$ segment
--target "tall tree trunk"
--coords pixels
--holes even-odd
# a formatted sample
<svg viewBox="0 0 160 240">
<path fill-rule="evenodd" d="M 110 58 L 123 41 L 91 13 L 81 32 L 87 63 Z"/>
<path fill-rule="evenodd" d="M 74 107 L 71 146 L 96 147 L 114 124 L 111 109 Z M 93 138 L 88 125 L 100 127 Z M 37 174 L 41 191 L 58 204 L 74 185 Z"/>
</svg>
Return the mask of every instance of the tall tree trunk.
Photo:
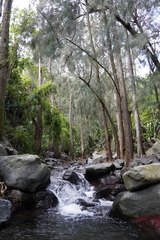
<svg viewBox="0 0 160 240">
<path fill-rule="evenodd" d="M 83 125 L 82 112 L 82 106 L 80 109 L 80 130 L 81 144 L 81 157 L 84 158 L 84 137 L 83 134 L 84 136 L 83 131 Z"/>
<path fill-rule="evenodd" d="M 2 10 L 3 0 L 0 0 L 0 18 L 2 15 Z"/>
<path fill-rule="evenodd" d="M 102 117 L 103 121 L 104 128 L 105 132 L 106 150 L 107 150 L 108 160 L 111 161 L 113 160 L 112 157 L 111 144 L 109 138 L 108 130 L 108 126 L 106 118 L 104 106 L 101 104 Z M 90 20 L 89 15 L 89 11 L 88 0 L 85 0 L 86 4 L 87 16 L 87 21 L 88 27 L 90 38 L 91 46 L 93 53 L 94 58 L 97 60 L 97 55 L 94 42 L 93 39 L 91 28 Z M 96 78 L 98 85 L 101 85 L 100 84 L 100 80 L 99 67 L 97 63 L 95 63 L 96 71 Z M 101 92 L 101 87 L 99 86 L 98 91 L 101 95 L 102 90 Z"/>
<path fill-rule="evenodd" d="M 96 91 L 94 89 L 90 84 L 90 83 L 86 81 L 86 80 L 81 77 L 79 77 L 80 79 L 81 80 L 89 87 L 92 92 L 97 98 L 100 103 L 103 107 L 105 111 L 106 115 L 109 120 L 111 129 L 114 137 L 117 154 L 117 157 L 120 158 L 119 143 L 118 135 L 117 133 L 117 129 L 110 114 L 106 105 L 105 101 L 101 95 Z"/>
<path fill-rule="evenodd" d="M 107 27 L 107 42 L 109 53 L 110 62 L 113 76 L 114 78 L 115 83 L 117 87 L 115 89 L 114 97 L 116 104 L 117 109 L 116 114 L 118 130 L 119 141 L 120 147 L 120 156 L 123 160 L 124 159 L 125 147 L 124 132 L 123 121 L 123 117 L 121 103 L 121 99 L 119 93 L 118 91 L 117 93 L 117 88 L 119 91 L 119 82 L 117 74 L 117 71 L 114 60 L 113 51 L 111 41 L 110 33 Z M 107 26 L 107 17 L 105 11 L 104 14 L 104 22 Z"/>
<path fill-rule="evenodd" d="M 52 92 L 50 96 L 51 104 L 52 107 L 58 106 L 57 105 L 55 98 L 54 90 L 52 90 Z M 48 73 L 49 71 L 51 81 L 53 82 L 54 79 L 52 75 L 51 61 L 51 58 L 49 58 L 48 65 Z"/>
<path fill-rule="evenodd" d="M 128 64 L 128 68 L 131 82 L 132 90 L 132 98 L 134 109 L 134 115 L 136 131 L 137 147 L 137 152 L 139 157 L 143 156 L 145 153 L 143 145 L 142 134 L 142 132 L 141 127 L 139 114 L 138 107 L 137 99 L 136 88 L 135 80 L 133 66 L 131 52 L 129 48 L 125 51 L 127 51 Z M 129 43 L 128 34 L 126 30 L 126 38 L 128 43 Z"/>
<path fill-rule="evenodd" d="M 0 139 L 2 139 L 4 132 L 4 121 L 5 103 L 5 99 L 6 89 L 8 78 L 9 67 L 8 60 L 8 53 L 9 37 L 9 33 L 10 17 L 12 4 L 12 0 L 5 0 L 2 9 L 2 5 L 3 1 L 1 0 L 0 5 L 0 13 L 2 17 L 2 20 L 0 24 Z"/>
<path fill-rule="evenodd" d="M 102 108 L 102 115 L 104 126 L 105 133 L 105 137 L 106 143 L 110 143 L 110 138 L 108 128 L 108 124 L 106 118 L 106 113 L 104 108 Z M 112 161 L 112 154 L 111 145 L 109 144 L 106 145 L 107 156 L 109 161 Z"/>
<path fill-rule="evenodd" d="M 36 154 L 41 154 L 42 152 L 41 144 L 42 140 L 43 131 L 42 116 L 42 102 L 41 98 L 42 98 L 41 94 L 39 93 L 38 99 L 39 107 L 38 105 L 37 117 L 32 119 L 35 131 L 34 136 L 34 147 Z M 41 59 L 39 56 L 39 69 L 38 84 L 38 88 L 41 88 L 42 84 L 42 70 L 41 63 Z"/>
<path fill-rule="evenodd" d="M 74 158 L 74 152 L 73 137 L 73 96 L 71 92 L 70 94 L 70 98 L 69 113 L 69 122 L 70 136 L 70 155 L 72 161 Z"/>
<path fill-rule="evenodd" d="M 156 83 L 155 82 L 154 87 L 155 94 L 158 110 L 159 108 L 159 114 L 160 112 L 160 102 L 159 95 L 160 97 L 158 90 Z"/>
<path fill-rule="evenodd" d="M 116 50 L 117 66 L 119 77 L 119 87 L 121 96 L 122 106 L 123 117 L 124 127 L 125 148 L 125 166 L 128 167 L 133 158 L 133 142 L 132 131 L 131 120 L 128 108 L 128 100 L 126 90 L 125 80 L 124 77 L 123 66 L 121 56 L 121 51 L 119 43 L 119 38 L 117 32 L 116 25 L 113 26 L 114 43 L 115 41 Z"/>
</svg>

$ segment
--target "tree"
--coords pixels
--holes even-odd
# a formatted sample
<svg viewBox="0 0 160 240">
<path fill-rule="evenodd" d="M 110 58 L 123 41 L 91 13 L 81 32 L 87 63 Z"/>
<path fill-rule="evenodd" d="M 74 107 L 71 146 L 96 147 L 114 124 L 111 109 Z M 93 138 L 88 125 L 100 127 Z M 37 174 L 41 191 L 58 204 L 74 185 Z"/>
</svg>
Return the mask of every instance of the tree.
<svg viewBox="0 0 160 240">
<path fill-rule="evenodd" d="M 4 120 L 5 104 L 5 100 L 6 88 L 8 79 L 9 65 L 8 53 L 9 41 L 9 35 L 10 17 L 12 4 L 12 0 L 6 0 L 3 2 L 2 0 L 0 3 L 0 15 L 1 19 L 0 28 L 0 117 L 0 139 L 2 139 L 4 132 Z"/>
</svg>

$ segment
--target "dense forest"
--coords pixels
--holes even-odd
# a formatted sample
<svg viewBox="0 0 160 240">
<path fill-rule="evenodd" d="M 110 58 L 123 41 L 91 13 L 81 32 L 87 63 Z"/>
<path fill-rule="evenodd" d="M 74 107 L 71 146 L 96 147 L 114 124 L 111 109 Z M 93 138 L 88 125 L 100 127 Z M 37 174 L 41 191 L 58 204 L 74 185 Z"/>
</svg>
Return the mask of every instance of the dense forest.
<svg viewBox="0 0 160 240">
<path fill-rule="evenodd" d="M 62 152 L 70 156 L 70 159 L 87 156 L 95 150 L 107 152 L 108 161 L 112 161 L 114 155 L 125 160 L 127 167 L 135 155 L 142 156 L 151 145 L 160 138 L 160 61 L 159 57 L 160 29 L 160 4 L 159 0 L 70 0 L 43 0 L 31 1 L 30 8 L 21 10 L 13 9 L 12 0 L 0 0 L 0 128 L 0 139 L 6 137 L 20 153 L 35 153 L 40 155 L 47 150 L 53 151 L 55 157 L 59 158 Z"/>
</svg>

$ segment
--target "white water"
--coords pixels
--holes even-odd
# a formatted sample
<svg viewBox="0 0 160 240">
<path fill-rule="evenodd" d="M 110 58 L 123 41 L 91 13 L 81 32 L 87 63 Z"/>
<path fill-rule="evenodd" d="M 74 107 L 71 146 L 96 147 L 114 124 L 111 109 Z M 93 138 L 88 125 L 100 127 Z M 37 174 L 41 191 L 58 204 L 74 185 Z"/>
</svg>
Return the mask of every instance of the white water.
<svg viewBox="0 0 160 240">
<path fill-rule="evenodd" d="M 68 181 L 63 180 L 62 177 L 64 173 L 64 171 L 57 173 L 51 177 L 51 182 L 52 182 L 49 188 L 55 193 L 58 198 L 59 201 L 58 210 L 61 215 L 69 217 L 84 216 L 94 216 L 99 210 L 99 214 L 103 215 L 104 216 L 108 213 L 112 205 L 112 201 L 100 200 L 95 202 L 94 199 L 94 187 L 93 187 L 85 180 L 83 175 L 79 173 L 79 177 L 80 176 L 82 180 L 82 184 L 77 186 L 68 182 Z M 86 207 L 79 204 L 78 204 L 79 199 L 88 203 L 95 205 L 96 206 L 92 206 Z M 103 207 L 103 212 L 100 211 L 102 211 L 101 207 Z"/>
</svg>

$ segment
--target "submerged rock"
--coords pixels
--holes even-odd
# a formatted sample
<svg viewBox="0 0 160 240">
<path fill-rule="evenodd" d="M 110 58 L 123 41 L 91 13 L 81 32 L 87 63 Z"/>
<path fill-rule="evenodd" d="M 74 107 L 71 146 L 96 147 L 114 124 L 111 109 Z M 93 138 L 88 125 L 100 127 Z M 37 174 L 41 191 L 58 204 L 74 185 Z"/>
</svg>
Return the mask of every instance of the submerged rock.
<svg viewBox="0 0 160 240">
<path fill-rule="evenodd" d="M 77 204 L 84 207 L 93 207 L 97 205 L 97 203 L 93 202 L 88 202 L 83 199 L 78 199 L 76 200 L 76 204 Z"/>
<path fill-rule="evenodd" d="M 42 208 L 50 208 L 54 207 L 58 205 L 58 199 L 54 193 L 50 190 L 43 190 L 45 191 L 41 191 L 36 194 L 36 206 Z"/>
<path fill-rule="evenodd" d="M 10 201 L 4 199 L 0 199 L 0 225 L 4 224 L 5 223 L 10 219 L 11 215 L 11 211 L 12 205 Z"/>
<path fill-rule="evenodd" d="M 50 170 L 43 164 L 41 162 L 38 156 L 36 155 L 25 154 L 23 155 L 1 156 L 0 159 L 0 175 L 2 176 L 3 180 L 5 183 L 9 188 L 19 190 L 24 192 L 28 192 L 32 193 L 37 191 L 42 190 L 49 184 L 50 180 Z"/>
<path fill-rule="evenodd" d="M 123 178 L 126 189 L 130 191 L 136 190 L 150 185 L 153 184 L 160 182 L 160 164 L 158 163 L 154 163 L 156 164 L 144 165 L 143 165 L 135 167 L 128 171 L 123 174 Z"/>
<path fill-rule="evenodd" d="M 63 179 L 70 182 L 71 183 L 77 185 L 81 183 L 82 181 L 82 180 L 76 172 L 72 171 L 66 171 L 63 176 Z"/>
</svg>

